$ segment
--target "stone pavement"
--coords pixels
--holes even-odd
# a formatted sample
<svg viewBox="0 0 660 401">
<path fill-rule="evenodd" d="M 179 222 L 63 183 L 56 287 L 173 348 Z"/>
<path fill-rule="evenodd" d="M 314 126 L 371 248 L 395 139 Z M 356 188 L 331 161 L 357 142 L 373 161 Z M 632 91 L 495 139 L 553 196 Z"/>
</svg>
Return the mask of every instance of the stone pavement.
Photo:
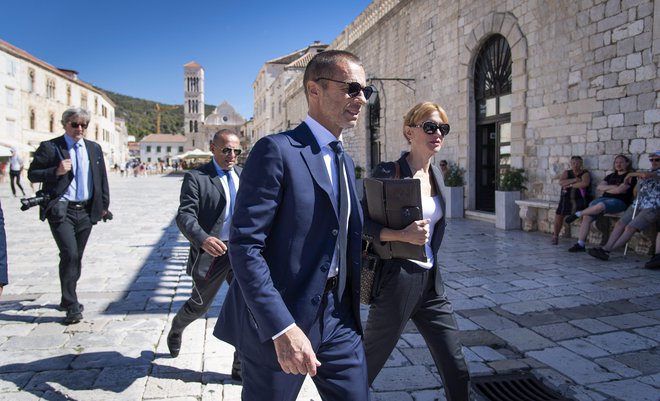
<svg viewBox="0 0 660 401">
<path fill-rule="evenodd" d="M 36 209 L 21 213 L 18 198 L 12 198 L 7 182 L 0 184 L 0 198 L 6 218 L 11 283 L 0 298 L 0 400 L 150 400 L 203 401 L 240 400 L 241 386 L 229 377 L 233 349 L 211 335 L 226 285 L 205 320 L 199 319 L 185 331 L 182 353 L 176 360 L 169 357 L 165 339 L 171 318 L 190 292 L 192 284 L 184 272 L 187 244 L 174 223 L 181 177 L 110 177 L 112 222 L 98 224 L 93 230 L 85 257 L 78 295 L 85 306 L 84 321 L 71 327 L 60 324 L 64 314 L 56 310 L 60 293 L 57 272 L 57 251 L 46 223 L 39 222 Z M 571 241 L 563 239 L 558 247 L 549 245 L 549 235 L 498 230 L 490 223 L 459 219 L 449 221 L 444 244 L 444 276 L 448 293 L 458 313 L 466 355 L 472 375 L 529 371 L 569 400 L 598 401 L 613 400 L 660 401 L 660 272 L 642 269 L 647 256 L 614 254 L 608 263 L 583 254 L 568 254 Z M 419 401 L 445 400 L 436 370 L 420 335 L 411 323 L 373 386 L 374 400 Z M 321 400 L 312 385 L 307 381 L 297 400 Z"/>
</svg>

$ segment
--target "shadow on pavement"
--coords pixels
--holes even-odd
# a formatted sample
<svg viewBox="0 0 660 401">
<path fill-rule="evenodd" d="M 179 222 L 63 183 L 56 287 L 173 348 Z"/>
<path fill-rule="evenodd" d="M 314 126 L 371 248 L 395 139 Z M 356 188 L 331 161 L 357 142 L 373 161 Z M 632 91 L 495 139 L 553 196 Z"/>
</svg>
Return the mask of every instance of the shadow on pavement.
<svg viewBox="0 0 660 401">
<path fill-rule="evenodd" d="M 154 359 L 165 355 L 143 350 L 140 356 L 135 358 L 125 356 L 115 351 L 108 352 L 94 352 L 78 354 L 68 354 L 37 360 L 27 363 L 16 363 L 0 366 L 0 380 L 14 383 L 20 389 L 48 401 L 75 400 L 75 394 L 65 394 L 67 389 L 75 391 L 106 391 L 114 393 L 120 393 L 125 391 L 138 380 L 143 378 L 170 379 L 175 378 L 187 383 L 223 383 L 232 382 L 231 376 L 212 372 L 201 372 L 156 364 Z"/>
</svg>

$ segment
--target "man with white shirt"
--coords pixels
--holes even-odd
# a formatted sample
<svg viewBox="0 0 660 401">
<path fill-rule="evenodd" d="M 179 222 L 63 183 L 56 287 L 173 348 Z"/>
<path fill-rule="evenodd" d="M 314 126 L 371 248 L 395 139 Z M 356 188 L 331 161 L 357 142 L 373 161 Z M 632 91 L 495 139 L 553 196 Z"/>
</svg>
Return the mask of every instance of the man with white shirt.
<svg viewBox="0 0 660 401">
<path fill-rule="evenodd" d="M 192 322 L 207 312 L 223 282 L 231 282 L 233 276 L 229 258 L 227 253 L 229 233 L 241 168 L 236 166 L 241 150 L 239 137 L 230 129 L 223 129 L 214 134 L 210 147 L 213 157 L 210 162 L 186 173 L 181 189 L 180 202 L 176 219 L 177 225 L 182 233 L 190 242 L 190 249 L 187 264 L 187 273 L 192 276 L 193 284 L 191 296 L 179 310 L 173 319 L 171 329 L 167 338 L 167 343 L 171 356 L 177 358 L 181 348 L 183 331 Z M 235 352 L 231 375 L 234 380 L 240 380 L 240 365 Z"/>
<path fill-rule="evenodd" d="M 215 336 L 236 346 L 241 356 L 244 400 L 295 400 L 306 375 L 310 375 L 323 399 L 362 401 L 368 400 L 368 385 L 359 309 L 359 295 L 362 213 L 355 189 L 354 162 L 342 149 L 342 130 L 356 126 L 361 108 L 373 92 L 373 88 L 366 85 L 365 73 L 360 61 L 354 54 L 334 50 L 318 53 L 306 67 L 303 83 L 309 107 L 307 119 L 293 130 L 263 137 L 252 149 L 242 174 L 231 230 L 229 250 L 236 280 L 231 284 L 214 332 Z"/>
<path fill-rule="evenodd" d="M 109 190 L 105 163 L 101 146 L 97 143 L 83 138 L 90 121 L 90 115 L 87 110 L 80 108 L 69 108 L 62 114 L 62 123 L 66 134 L 41 143 L 28 170 L 28 179 L 32 182 L 43 182 L 42 192 L 48 197 L 47 203 L 40 206 L 40 220 L 47 219 L 53 236 L 60 252 L 59 274 L 62 294 L 59 307 L 67 312 L 63 324 L 75 324 L 82 320 L 83 305 L 79 303 L 76 289 L 81 273 L 83 253 L 93 226 L 101 219 L 105 221 L 111 219 L 112 215 L 109 211 Z"/>
</svg>

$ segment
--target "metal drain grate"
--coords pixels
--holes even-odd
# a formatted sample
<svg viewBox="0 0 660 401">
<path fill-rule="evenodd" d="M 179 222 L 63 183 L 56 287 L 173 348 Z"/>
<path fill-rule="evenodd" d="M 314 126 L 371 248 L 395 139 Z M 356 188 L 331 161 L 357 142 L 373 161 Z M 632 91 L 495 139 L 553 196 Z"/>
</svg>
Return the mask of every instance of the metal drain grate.
<svg viewBox="0 0 660 401">
<path fill-rule="evenodd" d="M 509 375 L 505 375 L 474 377 L 471 380 L 476 392 L 488 401 L 568 401 L 568 400 L 546 386 L 539 380 L 535 377 L 529 374 L 513 374 Z"/>
</svg>

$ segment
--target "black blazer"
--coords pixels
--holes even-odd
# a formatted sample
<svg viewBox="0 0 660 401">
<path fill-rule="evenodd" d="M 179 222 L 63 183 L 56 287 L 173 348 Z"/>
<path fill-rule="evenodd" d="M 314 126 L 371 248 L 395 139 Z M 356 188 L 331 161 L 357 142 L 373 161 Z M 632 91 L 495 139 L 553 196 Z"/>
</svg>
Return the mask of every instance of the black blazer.
<svg viewBox="0 0 660 401">
<path fill-rule="evenodd" d="M 433 236 L 431 239 L 431 247 L 434 257 L 434 264 L 432 268 L 436 270 L 435 290 L 438 295 L 444 295 L 444 286 L 442 282 L 440 268 L 439 269 L 440 254 L 439 250 L 443 239 L 446 225 L 446 206 L 442 191 L 444 184 L 443 177 L 441 172 L 432 162 L 431 167 L 431 175 L 435 184 L 436 193 L 439 197 L 442 210 L 444 216 L 435 224 Z M 372 242 L 377 241 L 380 237 L 380 232 L 384 226 L 370 219 L 369 217 L 367 204 L 363 200 L 364 216 L 364 224 L 363 235 L 364 239 Z M 372 178 L 394 178 L 395 174 L 395 162 L 384 162 L 376 166 L 372 173 Z M 398 160 L 400 167 L 400 179 L 412 178 L 412 172 L 406 160 L 407 152 Z"/>
<path fill-rule="evenodd" d="M 177 226 L 191 244 L 187 265 L 187 273 L 192 274 L 193 266 L 198 266 L 198 272 L 202 277 L 206 276 L 212 257 L 207 258 L 209 263 L 201 263 L 206 253 L 200 248 L 208 236 L 218 236 L 222 229 L 222 221 L 227 201 L 225 193 L 214 165 L 212 161 L 193 170 L 188 171 L 185 175 L 180 194 L 180 203 L 176 219 Z M 242 169 L 234 166 L 235 173 L 240 176 Z"/>
<path fill-rule="evenodd" d="M 49 212 L 59 199 L 66 191 L 74 177 L 73 171 L 61 176 L 57 176 L 56 172 L 61 160 L 70 158 L 64 135 L 42 142 L 36 152 L 28 170 L 28 179 L 32 182 L 41 182 L 43 191 L 52 197 L 45 207 L 40 208 L 40 219 L 44 220 L 49 217 Z M 83 138 L 90 163 L 90 172 L 92 179 L 90 218 L 93 225 L 102 218 L 103 212 L 109 209 L 109 189 L 105 164 L 102 147 L 97 143 Z"/>
</svg>

